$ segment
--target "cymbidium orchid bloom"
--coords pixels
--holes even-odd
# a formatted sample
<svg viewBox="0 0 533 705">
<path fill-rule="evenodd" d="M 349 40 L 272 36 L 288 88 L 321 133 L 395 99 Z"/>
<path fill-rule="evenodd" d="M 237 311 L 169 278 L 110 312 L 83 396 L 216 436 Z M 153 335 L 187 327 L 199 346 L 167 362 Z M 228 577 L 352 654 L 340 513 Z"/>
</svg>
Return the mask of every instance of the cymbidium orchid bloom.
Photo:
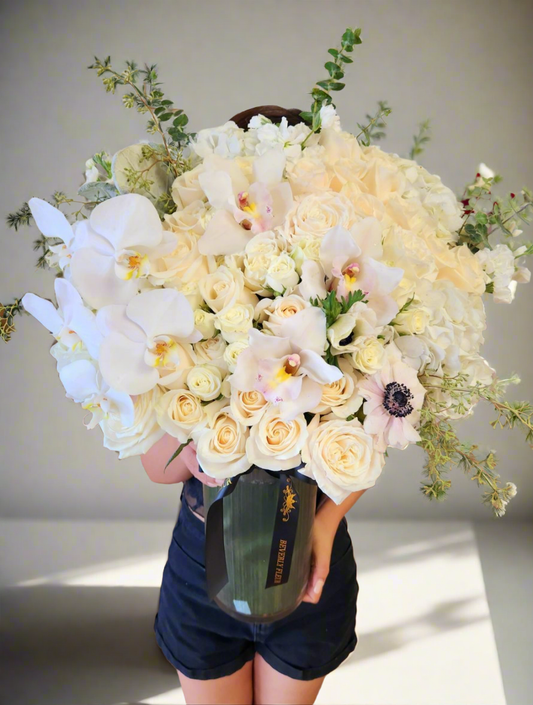
<svg viewBox="0 0 533 705">
<path fill-rule="evenodd" d="M 270 230 L 282 223 L 293 202 L 292 192 L 289 183 L 282 181 L 286 158 L 281 150 L 271 149 L 253 162 L 253 180 L 250 184 L 242 171 L 234 162 L 213 156 L 205 160 L 205 170 L 199 175 L 198 180 L 210 204 L 215 210 L 198 244 L 200 253 L 207 255 L 228 255 L 242 252 L 251 238 L 256 234 Z"/>
<path fill-rule="evenodd" d="M 404 450 L 410 443 L 418 442 L 421 438 L 416 428 L 420 421 L 420 410 L 423 404 L 426 391 L 418 379 L 417 371 L 402 361 L 399 349 L 392 343 L 387 347 L 388 359 L 380 371 L 359 381 L 357 390 L 366 400 L 363 405 L 363 411 L 366 416 L 364 422 L 364 431 L 375 438 L 375 448 L 383 453 L 388 446 Z"/>
<path fill-rule="evenodd" d="M 80 349 L 85 345 L 89 353 L 94 359 L 98 358 L 102 336 L 98 329 L 94 313 L 85 306 L 79 294 L 71 283 L 63 278 L 56 278 L 54 286 L 58 307 L 56 308 L 51 302 L 32 293 L 27 293 L 22 299 L 22 303 L 26 311 L 32 315 L 66 348 L 72 351 Z"/>
<path fill-rule="evenodd" d="M 158 383 L 175 382 L 179 383 L 193 364 L 184 346 L 199 341 L 203 335 L 194 328 L 194 316 L 191 306 L 183 294 L 171 289 L 155 289 L 138 294 L 126 305 L 112 305 L 104 307 L 97 313 L 97 323 L 104 337 L 100 351 L 100 369 L 104 379 L 110 387 L 126 394 L 141 394 L 154 388 Z"/>
<path fill-rule="evenodd" d="M 61 368 L 59 375 L 68 397 L 81 404 L 83 408 L 91 412 L 92 416 L 86 427 L 91 430 L 111 413 L 118 415 L 125 427 L 132 425 L 134 418 L 134 405 L 130 396 L 112 389 L 103 379 L 101 374 L 93 362 L 86 360 L 77 360 Z"/>
<path fill-rule="evenodd" d="M 341 226 L 334 227 L 324 236 L 320 248 L 320 264 L 309 259 L 302 264 L 302 280 L 299 286 L 300 294 L 307 299 L 317 296 L 324 299 L 328 291 L 336 290 L 338 299 L 345 298 L 352 292 L 361 289 L 368 300 L 368 305 L 376 314 L 376 325 L 387 325 L 398 312 L 399 307 L 390 294 L 397 287 L 403 276 L 403 269 L 389 266 L 379 261 L 383 255 L 383 249 L 381 243 L 381 226 L 375 218 L 368 217 L 358 222 L 349 231 Z"/>
<path fill-rule="evenodd" d="M 157 211 L 149 199 L 137 194 L 124 194 L 102 202 L 94 208 L 87 222 L 83 242 L 72 255 L 70 267 L 72 281 L 86 302 L 95 309 L 112 304 L 127 304 L 137 293 L 148 285 L 146 278 L 150 272 L 150 258 L 160 255 L 156 248 L 161 245 L 163 236 L 162 225 Z M 168 243 L 162 245 L 168 249 Z"/>
<path fill-rule="evenodd" d="M 249 333 L 249 346 L 238 355 L 235 372 L 230 378 L 231 385 L 241 392 L 258 391 L 270 402 L 279 406 L 281 417 L 288 420 L 294 419 L 297 415 L 313 409 L 320 401 L 322 394 L 322 386 L 336 381 L 342 378 L 342 372 L 335 366 L 329 365 L 321 356 L 324 350 L 326 339 L 325 317 L 323 311 L 313 306 L 299 312 L 281 324 L 279 336 L 270 336 L 253 329 Z"/>
</svg>

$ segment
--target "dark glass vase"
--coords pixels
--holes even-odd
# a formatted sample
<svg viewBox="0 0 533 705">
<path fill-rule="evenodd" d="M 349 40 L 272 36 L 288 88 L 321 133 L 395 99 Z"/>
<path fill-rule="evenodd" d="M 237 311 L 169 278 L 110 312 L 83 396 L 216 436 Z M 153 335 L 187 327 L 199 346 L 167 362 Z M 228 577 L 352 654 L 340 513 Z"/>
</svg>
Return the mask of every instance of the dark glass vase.
<svg viewBox="0 0 533 705">
<path fill-rule="evenodd" d="M 213 599 L 223 610 L 240 620 L 255 623 L 266 623 L 275 621 L 291 613 L 301 602 L 305 593 L 310 570 L 312 529 L 316 508 L 317 485 L 303 481 L 297 477 L 291 477 L 293 486 L 298 494 L 298 521 L 288 581 L 267 588 L 266 584 L 276 517 L 278 509 L 279 478 L 255 466 L 251 472 L 240 476 L 234 491 L 223 500 L 223 526 L 228 582 Z M 206 515 L 220 488 L 203 486 Z"/>
</svg>

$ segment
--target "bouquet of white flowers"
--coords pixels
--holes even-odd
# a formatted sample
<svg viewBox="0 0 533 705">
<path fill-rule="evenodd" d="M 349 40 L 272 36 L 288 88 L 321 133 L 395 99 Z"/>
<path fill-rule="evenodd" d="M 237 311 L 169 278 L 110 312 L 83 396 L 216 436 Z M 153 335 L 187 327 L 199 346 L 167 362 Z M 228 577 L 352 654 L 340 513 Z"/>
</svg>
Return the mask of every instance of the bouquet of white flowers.
<svg viewBox="0 0 533 705">
<path fill-rule="evenodd" d="M 22 307 L 46 326 L 57 342 L 50 348 L 68 397 L 93 414 L 87 428 L 101 426 L 105 445 L 123 457 L 144 453 L 166 432 L 185 445 L 194 439 L 201 468 L 211 477 L 231 479 L 256 468 L 312 481 L 337 504 L 355 491 L 373 486 L 384 466 L 387 449 L 417 444 L 427 452 L 425 496 L 442 499 L 451 482 L 443 475 L 448 465 L 460 464 L 488 489 L 484 498 L 500 516 L 517 488 L 511 483 L 499 485 L 493 450 L 484 458 L 458 439 L 449 421 L 468 416 L 482 397 L 495 405 L 500 425 L 522 425 L 532 441 L 531 405 L 502 401 L 504 387 L 518 379 L 500 380 L 480 352 L 486 323 L 483 296 L 510 304 L 518 282 L 529 281 L 530 272 L 518 263 L 533 247 L 516 243 L 518 219 L 527 220 L 531 192 L 496 200 L 490 191 L 499 178 L 484 165 L 460 198 L 414 160 L 385 152 L 372 143 L 381 137 L 390 110 L 384 102 L 357 136 L 343 131 L 330 94 L 344 86 L 340 81 L 361 31 L 348 29 L 325 66 L 329 77 L 315 85 L 310 113 L 268 106 L 248 111 L 219 127 L 188 134 L 186 115 L 163 96 L 154 66 L 141 70 L 132 62 L 119 74 L 108 59 L 93 64 L 108 90 L 129 86 L 123 103 L 150 115 L 149 132 L 159 132 L 163 142 L 132 145 L 113 156 L 100 152 L 87 162 L 87 179 L 79 193 L 86 198 L 71 223 L 61 209 L 75 201 L 58 192 L 53 205 L 34 197 L 10 218 L 15 227 L 33 218 L 42 235 L 43 263 L 56 270 L 56 305 L 31 293 L 3 308 L 5 338 Z M 428 138 L 428 125 L 423 123 L 410 156 L 418 156 Z M 505 241 L 494 243 L 497 232 Z"/>
</svg>

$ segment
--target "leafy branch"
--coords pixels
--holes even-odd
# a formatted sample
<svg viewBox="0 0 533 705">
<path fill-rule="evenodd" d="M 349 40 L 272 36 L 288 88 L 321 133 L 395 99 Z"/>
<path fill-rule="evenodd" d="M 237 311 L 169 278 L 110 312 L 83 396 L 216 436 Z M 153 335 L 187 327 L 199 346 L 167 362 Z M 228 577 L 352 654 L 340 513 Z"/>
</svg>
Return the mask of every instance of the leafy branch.
<svg viewBox="0 0 533 705">
<path fill-rule="evenodd" d="M 386 123 L 384 118 L 389 116 L 392 111 L 391 107 L 387 105 L 387 101 L 378 101 L 378 112 L 373 116 L 369 114 L 364 115 L 369 122 L 365 127 L 359 123 L 356 124 L 361 130 L 356 137 L 358 140 L 361 136 L 360 142 L 365 146 L 369 146 L 372 141 L 376 142 L 386 136 L 385 130 Z"/>
<path fill-rule="evenodd" d="M 343 297 L 337 300 L 337 292 L 332 290 L 323 298 L 316 297 L 309 299 L 310 304 L 323 310 L 326 317 L 326 328 L 331 327 L 340 315 L 347 313 L 354 304 L 360 301 L 365 302 L 365 296 L 363 290 L 357 290 L 349 293 L 348 297 Z"/>
<path fill-rule="evenodd" d="M 409 157 L 412 161 L 418 156 L 424 152 L 425 146 L 431 139 L 431 135 L 430 120 L 428 119 L 419 124 L 419 130 L 417 134 L 413 136 L 413 145 L 409 153 Z"/>
<path fill-rule="evenodd" d="M 32 219 L 32 215 L 29 206 L 26 201 L 18 210 L 8 214 L 6 217 L 7 226 L 13 228 L 17 231 L 20 227 L 25 226 L 29 226 Z"/>
<path fill-rule="evenodd" d="M 13 303 L 9 304 L 4 304 L 0 303 L 0 337 L 7 343 L 10 339 L 12 334 L 15 330 L 14 320 L 16 315 L 21 315 L 25 312 L 20 299 L 15 299 Z"/>
<path fill-rule="evenodd" d="M 361 29 L 347 28 L 342 36 L 341 43 L 338 48 L 332 48 L 327 51 L 333 58 L 323 65 L 329 74 L 329 78 L 317 82 L 311 92 L 313 103 L 309 112 L 302 112 L 300 115 L 304 121 L 310 124 L 313 133 L 319 131 L 321 124 L 320 111 L 323 106 L 333 104 L 332 91 L 341 91 L 346 85 L 340 81 L 344 76 L 345 65 L 353 63 L 353 59 L 348 55 L 353 51 L 354 46 L 363 43 L 360 37 Z"/>
</svg>

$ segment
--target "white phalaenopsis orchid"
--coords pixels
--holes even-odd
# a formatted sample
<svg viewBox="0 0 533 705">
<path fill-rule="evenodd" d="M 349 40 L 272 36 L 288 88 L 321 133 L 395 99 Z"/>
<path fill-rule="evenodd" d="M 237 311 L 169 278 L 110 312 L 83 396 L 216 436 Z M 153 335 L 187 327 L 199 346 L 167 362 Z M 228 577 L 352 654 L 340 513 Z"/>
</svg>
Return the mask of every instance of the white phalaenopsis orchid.
<svg viewBox="0 0 533 705">
<path fill-rule="evenodd" d="M 215 211 L 198 243 L 199 251 L 205 255 L 228 255 L 242 252 L 253 235 L 270 230 L 282 223 L 293 202 L 290 184 L 282 181 L 286 160 L 282 150 L 272 149 L 256 159 L 253 164 L 253 180 L 250 184 L 244 173 L 234 162 L 214 156 L 207 158 L 204 163 L 206 169 L 199 175 L 198 180 L 209 202 Z"/>
<path fill-rule="evenodd" d="M 253 329 L 249 333 L 249 346 L 238 356 L 235 371 L 230 379 L 231 385 L 241 392 L 258 391 L 272 404 L 279 404 L 281 417 L 288 420 L 294 419 L 297 415 L 313 409 L 320 401 L 322 394 L 322 385 L 329 384 L 342 378 L 342 372 L 335 366 L 329 365 L 321 356 L 324 350 L 326 338 L 326 324 L 324 312 L 314 306 L 303 310 L 287 319 L 280 325 L 280 336 L 270 336 Z"/>
<path fill-rule="evenodd" d="M 85 306 L 79 294 L 73 285 L 63 278 L 56 278 L 54 287 L 58 306 L 57 309 L 51 302 L 32 293 L 27 293 L 22 299 L 22 303 L 26 311 L 35 317 L 62 345 L 71 350 L 75 350 L 85 345 L 89 353 L 94 359 L 98 358 L 102 336 L 98 329 L 94 313 Z"/>
<path fill-rule="evenodd" d="M 161 243 L 163 236 L 162 225 L 157 211 L 149 199 L 137 194 L 124 194 L 102 202 L 94 208 L 85 227 L 83 243 L 79 244 L 72 256 L 70 268 L 72 281 L 88 305 L 96 309 L 112 304 L 126 304 L 142 289 L 148 286 L 146 278 L 150 272 L 150 258 L 159 255 L 157 248 Z"/>
<path fill-rule="evenodd" d="M 112 412 L 119 416 L 125 427 L 133 424 L 134 416 L 134 405 L 130 396 L 112 389 L 103 379 L 97 367 L 93 362 L 86 360 L 77 360 L 61 368 L 59 375 L 68 397 L 81 404 L 83 408 L 92 413 L 92 418 L 86 425 L 88 429 L 92 429 Z"/>
<path fill-rule="evenodd" d="M 172 289 L 155 289 L 138 294 L 125 305 L 112 305 L 104 307 L 97 313 L 97 323 L 104 337 L 100 351 L 100 367 L 103 378 L 109 386 L 118 391 L 135 395 L 150 391 L 158 384 L 162 376 L 182 370 L 184 357 L 188 357 L 182 345 L 199 341 L 203 335 L 194 328 L 194 316 L 191 306 L 184 295 Z"/>
<path fill-rule="evenodd" d="M 368 300 L 368 306 L 376 313 L 376 325 L 387 325 L 398 312 L 399 307 L 390 294 L 397 287 L 403 276 L 403 269 L 389 266 L 378 260 L 384 255 L 381 240 L 381 226 L 375 218 L 370 217 L 357 222 L 350 231 L 338 225 L 326 233 L 320 247 L 320 263 L 309 260 L 305 261 L 302 267 L 302 281 L 299 288 L 302 296 L 307 299 L 314 297 L 324 298 L 328 291 L 336 290 L 338 299 L 347 297 L 351 292 L 361 289 Z"/>
</svg>

